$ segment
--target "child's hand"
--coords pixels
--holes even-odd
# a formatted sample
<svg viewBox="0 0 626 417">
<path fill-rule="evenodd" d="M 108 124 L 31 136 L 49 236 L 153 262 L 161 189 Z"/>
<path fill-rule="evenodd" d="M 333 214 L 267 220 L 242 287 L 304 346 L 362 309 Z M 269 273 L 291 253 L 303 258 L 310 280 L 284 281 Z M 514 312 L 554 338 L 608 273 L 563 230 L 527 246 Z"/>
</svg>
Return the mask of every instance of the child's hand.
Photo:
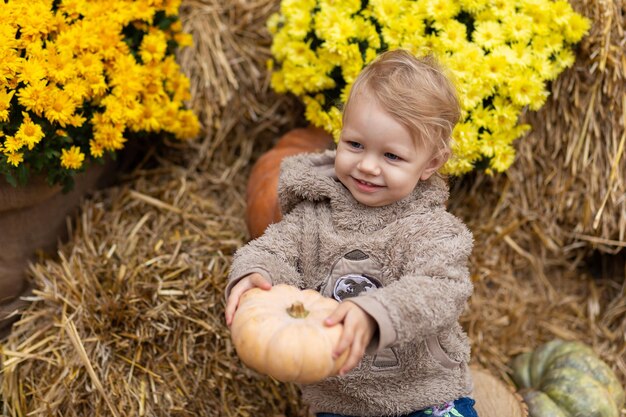
<svg viewBox="0 0 626 417">
<path fill-rule="evenodd" d="M 230 327 L 232 323 L 234 315 L 238 307 L 240 297 L 247 291 L 257 287 L 268 291 L 272 286 L 260 273 L 251 273 L 243 278 L 236 284 L 232 288 L 226 304 L 225 311 L 226 324 Z"/>
<path fill-rule="evenodd" d="M 343 322 L 343 332 L 338 344 L 333 354 L 334 358 L 339 357 L 346 349 L 350 348 L 350 353 L 339 374 L 344 375 L 356 366 L 362 358 L 367 347 L 378 327 L 376 321 L 368 314 L 357 305 L 348 301 L 341 303 L 325 321 L 326 325 L 331 326 Z"/>
</svg>

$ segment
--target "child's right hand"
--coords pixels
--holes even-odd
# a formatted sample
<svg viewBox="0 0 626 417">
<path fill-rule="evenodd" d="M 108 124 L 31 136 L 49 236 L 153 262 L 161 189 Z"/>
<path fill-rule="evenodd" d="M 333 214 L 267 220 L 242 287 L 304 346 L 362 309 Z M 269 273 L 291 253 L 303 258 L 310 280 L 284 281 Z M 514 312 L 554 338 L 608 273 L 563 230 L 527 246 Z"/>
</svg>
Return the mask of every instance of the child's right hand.
<svg viewBox="0 0 626 417">
<path fill-rule="evenodd" d="M 253 288 L 260 288 L 264 290 L 269 290 L 272 286 L 260 273 L 251 273 L 243 278 L 236 284 L 232 288 L 226 304 L 225 312 L 226 324 L 230 327 L 232 323 L 234 315 L 237 310 L 240 298 L 245 292 Z"/>
</svg>

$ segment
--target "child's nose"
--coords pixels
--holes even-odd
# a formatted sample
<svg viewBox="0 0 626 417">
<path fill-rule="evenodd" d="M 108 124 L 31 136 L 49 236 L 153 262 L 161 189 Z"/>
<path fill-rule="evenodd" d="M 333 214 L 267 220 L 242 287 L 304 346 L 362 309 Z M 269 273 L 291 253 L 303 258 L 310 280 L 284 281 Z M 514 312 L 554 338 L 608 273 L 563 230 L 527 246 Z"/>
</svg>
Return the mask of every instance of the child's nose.
<svg viewBox="0 0 626 417">
<path fill-rule="evenodd" d="M 362 159 L 360 160 L 358 165 L 358 169 L 363 172 L 372 175 L 380 175 L 380 168 L 377 159 L 372 155 L 364 155 Z"/>
</svg>

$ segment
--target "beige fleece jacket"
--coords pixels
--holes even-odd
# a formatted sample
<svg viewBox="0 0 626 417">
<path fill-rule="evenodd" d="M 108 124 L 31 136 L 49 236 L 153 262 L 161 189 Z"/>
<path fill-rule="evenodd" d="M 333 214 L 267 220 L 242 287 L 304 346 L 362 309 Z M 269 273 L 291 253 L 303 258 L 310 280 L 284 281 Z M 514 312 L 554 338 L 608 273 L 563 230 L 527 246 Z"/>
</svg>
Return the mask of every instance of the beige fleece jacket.
<svg viewBox="0 0 626 417">
<path fill-rule="evenodd" d="M 283 220 L 269 227 L 264 235 L 241 248 L 235 254 L 227 288 L 227 295 L 235 283 L 248 274 L 258 272 L 274 284 L 284 283 L 303 288 L 312 288 L 340 301 L 348 298 L 374 317 L 380 328 L 360 364 L 345 376 L 330 377 L 319 383 L 302 386 L 303 397 L 311 406 L 313 412 L 326 412 L 357 416 L 389 416 L 407 413 L 470 395 L 472 386 L 468 364 L 470 352 L 468 340 L 458 321 L 473 288 L 469 276 L 467 265 L 473 242 L 471 233 L 463 223 L 445 210 L 448 190 L 444 180 L 435 176 L 418 184 L 412 194 L 400 201 L 383 207 L 368 207 L 357 202 L 334 175 L 334 150 L 320 154 L 305 154 L 285 159 L 281 167 L 279 191 Z"/>
</svg>

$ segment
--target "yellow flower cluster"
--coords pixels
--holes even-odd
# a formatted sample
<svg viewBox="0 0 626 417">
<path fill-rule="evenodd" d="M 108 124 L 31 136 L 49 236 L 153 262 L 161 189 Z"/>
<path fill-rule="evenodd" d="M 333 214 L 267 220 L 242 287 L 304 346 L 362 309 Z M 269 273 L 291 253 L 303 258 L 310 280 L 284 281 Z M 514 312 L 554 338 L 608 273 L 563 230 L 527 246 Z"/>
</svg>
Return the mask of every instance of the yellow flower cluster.
<svg viewBox="0 0 626 417">
<path fill-rule="evenodd" d="M 518 124 L 518 118 L 523 109 L 537 110 L 543 105 L 548 95 L 546 84 L 575 61 L 571 48 L 589 29 L 589 21 L 573 11 L 568 2 L 561 0 L 282 0 L 279 13 L 272 15 L 268 21 L 268 27 L 273 36 L 272 86 L 278 92 L 290 92 L 300 97 L 306 105 L 305 117 L 313 124 L 329 131 L 337 138 L 341 128 L 340 106 L 345 100 L 355 78 L 363 67 L 384 50 L 404 48 L 419 56 L 432 52 L 450 72 L 461 97 L 462 117 L 453 135 L 453 155 L 443 171 L 458 176 L 480 166 L 489 172 L 506 170 L 514 160 L 513 142 L 530 127 Z"/>
<path fill-rule="evenodd" d="M 189 81 L 182 73 L 174 57 L 175 47 L 191 45 L 191 36 L 183 33 L 177 16 L 180 0 L 4 0 L 0 9 L 0 171 L 11 183 L 26 170 L 38 172 L 52 171 L 59 182 L 63 182 L 64 171 L 82 169 L 86 158 L 99 159 L 107 152 L 117 152 L 134 134 L 150 132 L 166 132 L 180 139 L 197 136 L 200 127 L 196 115 L 184 108 L 183 101 L 190 99 Z"/>
</svg>

